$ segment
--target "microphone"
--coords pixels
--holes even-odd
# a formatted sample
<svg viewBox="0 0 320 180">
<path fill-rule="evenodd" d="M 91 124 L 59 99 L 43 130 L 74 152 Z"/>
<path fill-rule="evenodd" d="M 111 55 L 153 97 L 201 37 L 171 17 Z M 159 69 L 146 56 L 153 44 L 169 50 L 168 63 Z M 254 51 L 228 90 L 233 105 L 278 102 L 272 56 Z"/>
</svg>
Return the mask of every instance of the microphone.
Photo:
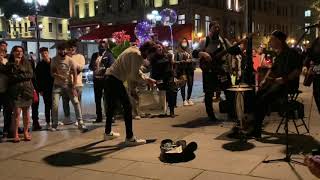
<svg viewBox="0 0 320 180">
<path fill-rule="evenodd" d="M 319 27 L 320 24 L 318 23 L 311 25 L 300 28 L 301 30 L 304 29 L 308 29 L 316 27 Z"/>
</svg>

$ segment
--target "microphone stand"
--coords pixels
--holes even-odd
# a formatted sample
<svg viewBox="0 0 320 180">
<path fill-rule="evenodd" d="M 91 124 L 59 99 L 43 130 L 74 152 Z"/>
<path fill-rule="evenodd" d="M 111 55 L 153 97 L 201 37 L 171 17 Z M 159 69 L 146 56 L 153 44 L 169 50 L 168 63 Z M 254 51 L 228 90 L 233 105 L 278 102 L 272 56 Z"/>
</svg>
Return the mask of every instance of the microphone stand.
<svg viewBox="0 0 320 180">
<path fill-rule="evenodd" d="M 298 45 L 304 38 L 308 32 L 309 31 L 305 31 L 301 36 L 295 45 L 294 47 L 295 49 Z M 308 30 L 311 28 L 307 28 Z"/>
</svg>

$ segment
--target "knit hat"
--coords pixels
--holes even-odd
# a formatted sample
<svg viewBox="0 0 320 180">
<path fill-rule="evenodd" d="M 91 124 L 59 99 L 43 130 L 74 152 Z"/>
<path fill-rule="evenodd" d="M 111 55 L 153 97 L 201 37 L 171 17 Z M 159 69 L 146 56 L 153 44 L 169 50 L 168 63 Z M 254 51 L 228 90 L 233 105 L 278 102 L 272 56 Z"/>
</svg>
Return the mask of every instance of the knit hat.
<svg viewBox="0 0 320 180">
<path fill-rule="evenodd" d="M 287 36 L 284 32 L 277 30 L 274 31 L 270 34 L 275 37 L 280 40 L 280 41 L 285 42 L 287 38 Z"/>
</svg>

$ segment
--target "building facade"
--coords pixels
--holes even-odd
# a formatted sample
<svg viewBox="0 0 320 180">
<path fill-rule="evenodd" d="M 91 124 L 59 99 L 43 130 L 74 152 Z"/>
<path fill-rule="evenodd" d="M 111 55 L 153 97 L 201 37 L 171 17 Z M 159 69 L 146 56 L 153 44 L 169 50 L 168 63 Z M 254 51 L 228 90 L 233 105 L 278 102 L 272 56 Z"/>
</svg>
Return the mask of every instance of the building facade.
<svg viewBox="0 0 320 180">
<path fill-rule="evenodd" d="M 69 39 L 69 34 L 70 34 L 68 29 L 69 23 L 67 18 L 61 18 L 45 16 L 38 16 L 39 29 L 40 28 L 41 29 L 40 34 L 40 39 L 47 40 L 65 40 Z M 8 34 L 7 38 L 10 39 L 35 39 L 36 35 L 35 26 L 35 17 L 33 16 L 26 16 L 28 17 L 15 18 L 11 18 L 8 22 Z"/>
<path fill-rule="evenodd" d="M 244 36 L 246 31 L 245 18 L 245 0 L 69 0 L 70 6 L 70 27 L 73 37 L 78 37 L 87 33 L 94 28 L 98 27 L 102 24 L 106 24 L 110 25 L 131 23 L 146 19 L 146 15 L 153 10 L 161 10 L 165 8 L 171 8 L 177 11 L 178 15 L 178 23 L 183 24 L 192 23 L 194 26 L 194 34 L 200 32 L 204 35 L 208 34 L 210 20 L 218 20 L 222 26 L 222 30 L 225 36 L 231 39 L 238 39 Z M 312 23 L 306 19 L 305 15 L 310 9 L 311 4 L 309 0 L 298 1 L 294 0 L 254 0 L 252 9 L 253 13 L 253 31 L 259 35 L 264 37 L 276 29 L 282 30 L 288 34 L 291 39 L 297 39 L 303 32 L 300 28 Z"/>
<path fill-rule="evenodd" d="M 0 38 L 4 38 L 6 35 L 6 20 L 4 16 L 4 12 L 3 14 L 2 10 L 0 6 Z"/>
</svg>

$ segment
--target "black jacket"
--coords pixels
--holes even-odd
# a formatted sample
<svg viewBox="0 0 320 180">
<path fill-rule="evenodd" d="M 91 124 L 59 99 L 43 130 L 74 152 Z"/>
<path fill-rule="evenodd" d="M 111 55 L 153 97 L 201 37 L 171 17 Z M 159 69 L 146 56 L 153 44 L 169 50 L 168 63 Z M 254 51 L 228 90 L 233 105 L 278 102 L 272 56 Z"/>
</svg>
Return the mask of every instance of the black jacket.
<svg viewBox="0 0 320 180">
<path fill-rule="evenodd" d="M 110 50 L 107 50 L 103 57 L 102 56 L 101 65 L 102 66 L 106 69 L 105 70 L 111 66 L 114 62 L 114 58 Z M 100 54 L 98 53 L 100 52 L 97 52 L 92 55 L 91 60 L 89 65 L 89 69 L 94 72 L 97 70 L 96 67 L 97 69 L 96 65 L 96 61 Z"/>
<path fill-rule="evenodd" d="M 155 57 L 151 59 L 151 78 L 156 80 L 158 81 L 162 81 L 162 83 L 158 85 L 158 88 L 161 90 L 173 90 L 175 89 L 174 78 L 174 73 L 171 62 L 166 58 L 164 57 Z"/>
<path fill-rule="evenodd" d="M 51 61 L 48 63 L 42 60 L 42 61 L 39 62 L 35 70 L 36 80 L 37 87 L 39 92 L 44 92 L 44 91 L 48 92 L 52 91 L 54 79 L 51 74 L 50 69 Z"/>
</svg>

